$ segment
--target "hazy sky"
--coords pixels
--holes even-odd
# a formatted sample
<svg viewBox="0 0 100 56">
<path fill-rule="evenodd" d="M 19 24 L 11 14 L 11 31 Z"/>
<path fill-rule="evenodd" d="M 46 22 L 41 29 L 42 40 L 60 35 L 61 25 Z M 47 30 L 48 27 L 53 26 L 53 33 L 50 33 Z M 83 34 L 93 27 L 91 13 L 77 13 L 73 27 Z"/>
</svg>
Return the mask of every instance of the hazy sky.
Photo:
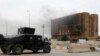
<svg viewBox="0 0 100 56">
<path fill-rule="evenodd" d="M 18 27 L 27 26 L 28 26 L 29 11 L 28 13 L 27 11 L 29 10 L 30 11 L 30 15 L 31 27 L 35 27 L 36 29 L 36 34 L 42 34 L 43 30 L 42 32 L 42 24 L 45 24 L 45 35 L 50 37 L 50 20 L 55 18 L 64 16 L 70 14 L 80 12 L 88 12 L 98 14 L 100 17 L 100 0 L 0 0 L 0 33 L 1 33 L 5 34 L 6 30 L 6 22 L 7 24 L 7 31 L 9 35 L 18 33 L 16 32 Z M 100 29 L 99 30 L 99 36 L 100 34 Z M 49 11 L 49 12 L 46 11 L 50 10 Z M 100 24 L 99 27 L 100 28 Z"/>
</svg>

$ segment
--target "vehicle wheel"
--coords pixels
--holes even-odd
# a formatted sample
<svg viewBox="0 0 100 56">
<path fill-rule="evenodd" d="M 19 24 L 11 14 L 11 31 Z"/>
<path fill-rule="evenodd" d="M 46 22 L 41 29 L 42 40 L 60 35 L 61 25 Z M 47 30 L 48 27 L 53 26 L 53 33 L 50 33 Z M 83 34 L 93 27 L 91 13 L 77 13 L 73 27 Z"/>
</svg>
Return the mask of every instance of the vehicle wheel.
<svg viewBox="0 0 100 56">
<path fill-rule="evenodd" d="M 43 48 L 43 52 L 46 53 L 50 53 L 51 49 L 50 45 L 47 45 Z"/>
<path fill-rule="evenodd" d="M 23 46 L 19 44 L 18 44 L 14 46 L 12 52 L 14 53 L 12 54 L 17 54 L 17 55 L 22 53 L 23 51 Z"/>
<path fill-rule="evenodd" d="M 2 47 L 1 46 L 1 51 L 5 54 L 7 54 L 7 50 Z"/>
<path fill-rule="evenodd" d="M 37 53 L 39 51 L 37 50 L 33 50 L 32 49 L 33 53 Z"/>
</svg>

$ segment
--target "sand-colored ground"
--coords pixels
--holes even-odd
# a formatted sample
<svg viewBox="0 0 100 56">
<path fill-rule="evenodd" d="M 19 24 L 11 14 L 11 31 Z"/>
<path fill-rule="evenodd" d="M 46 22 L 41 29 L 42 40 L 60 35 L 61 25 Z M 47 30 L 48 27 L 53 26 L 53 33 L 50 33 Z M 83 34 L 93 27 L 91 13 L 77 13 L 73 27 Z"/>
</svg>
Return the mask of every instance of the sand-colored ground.
<svg viewBox="0 0 100 56">
<path fill-rule="evenodd" d="M 44 53 L 41 51 L 40 51 L 37 53 L 32 53 L 32 51 L 27 51 L 29 50 L 24 51 L 24 53 L 20 55 L 7 55 L 3 54 L 0 50 L 0 56 L 100 56 L 100 52 L 90 52 L 78 53 L 68 53 L 67 50 L 62 50 L 52 49 L 51 53 Z"/>
</svg>

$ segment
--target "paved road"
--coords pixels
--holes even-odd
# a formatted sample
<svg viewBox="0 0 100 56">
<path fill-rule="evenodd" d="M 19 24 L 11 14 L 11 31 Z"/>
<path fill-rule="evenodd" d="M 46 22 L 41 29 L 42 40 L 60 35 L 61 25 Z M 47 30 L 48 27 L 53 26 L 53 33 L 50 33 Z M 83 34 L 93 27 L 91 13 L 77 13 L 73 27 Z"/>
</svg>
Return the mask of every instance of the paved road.
<svg viewBox="0 0 100 56">
<path fill-rule="evenodd" d="M 1 52 L 0 51 L 0 56 L 100 56 L 100 52 L 92 52 L 80 53 L 69 53 L 65 50 L 52 50 L 51 53 L 44 53 L 41 51 L 40 51 L 37 53 L 33 53 L 30 51 L 24 51 L 24 53 L 20 55 L 6 55 Z"/>
</svg>

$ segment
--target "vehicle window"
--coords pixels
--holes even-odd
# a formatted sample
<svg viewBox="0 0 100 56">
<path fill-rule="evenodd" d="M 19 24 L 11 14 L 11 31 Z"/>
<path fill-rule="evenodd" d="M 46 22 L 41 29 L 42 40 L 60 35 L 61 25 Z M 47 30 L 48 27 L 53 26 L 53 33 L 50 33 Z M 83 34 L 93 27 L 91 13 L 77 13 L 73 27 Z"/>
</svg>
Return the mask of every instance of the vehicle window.
<svg viewBox="0 0 100 56">
<path fill-rule="evenodd" d="M 34 37 L 30 37 L 30 40 L 34 39 L 32 38 Z"/>
<path fill-rule="evenodd" d="M 39 37 L 38 40 L 41 40 Z"/>
</svg>

